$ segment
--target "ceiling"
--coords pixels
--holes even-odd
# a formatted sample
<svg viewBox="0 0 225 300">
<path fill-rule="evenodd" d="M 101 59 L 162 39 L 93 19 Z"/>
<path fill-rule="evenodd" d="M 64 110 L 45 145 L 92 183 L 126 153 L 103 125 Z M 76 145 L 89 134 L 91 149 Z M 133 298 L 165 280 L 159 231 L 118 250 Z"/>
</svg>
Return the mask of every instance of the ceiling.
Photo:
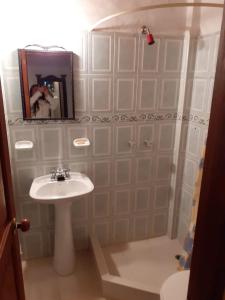
<svg viewBox="0 0 225 300">
<path fill-rule="evenodd" d="M 1 3 L 0 17 L 1 45 L 1 57 L 8 54 L 12 49 L 23 48 L 26 44 L 58 45 L 62 45 L 68 49 L 75 49 L 80 47 L 79 36 L 84 30 L 88 30 L 94 23 L 107 16 L 125 10 L 129 10 L 137 7 L 164 3 L 185 2 L 202 2 L 199 0 L 62 0 L 21 0 L 6 0 Z M 216 8 L 205 9 L 193 8 L 178 8 L 174 9 L 162 9 L 152 10 L 129 14 L 115 18 L 102 24 L 101 30 L 132 32 L 136 33 L 140 32 L 141 26 L 146 25 L 152 30 L 154 34 L 161 34 L 172 35 L 183 34 L 185 30 L 189 30 L 194 34 L 208 34 L 220 31 L 223 10 Z M 223 4 L 224 0 L 204 0 L 204 1 Z"/>
<path fill-rule="evenodd" d="M 165 33 L 172 33 L 176 34 L 182 32 L 186 29 L 190 29 L 194 32 L 204 31 L 211 32 L 219 31 L 220 30 L 222 15 L 222 9 L 214 8 L 174 8 L 172 9 L 160 9 L 134 13 L 118 17 L 106 22 L 99 27 L 105 30 L 134 31 L 140 30 L 141 25 L 146 25 L 151 27 L 154 32 Z M 79 7 L 79 11 L 83 16 L 83 18 L 86 22 L 85 26 L 88 27 L 92 25 L 101 19 L 109 15 L 125 10 L 127 10 L 142 6 L 165 3 L 182 2 L 182 3 L 189 2 L 207 2 L 224 4 L 224 0 L 207 0 L 203 1 L 195 0 L 191 1 L 185 0 L 120 0 L 108 0 L 103 2 L 103 0 L 80 0 L 76 2 L 76 6 Z"/>
</svg>

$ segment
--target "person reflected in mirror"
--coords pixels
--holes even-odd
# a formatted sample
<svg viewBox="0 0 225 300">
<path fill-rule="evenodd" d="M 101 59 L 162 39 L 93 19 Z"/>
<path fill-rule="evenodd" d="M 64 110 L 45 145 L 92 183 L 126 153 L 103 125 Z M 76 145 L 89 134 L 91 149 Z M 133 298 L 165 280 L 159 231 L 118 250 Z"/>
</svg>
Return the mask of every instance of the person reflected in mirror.
<svg viewBox="0 0 225 300">
<path fill-rule="evenodd" d="M 47 86 L 40 86 L 37 84 L 35 84 L 31 86 L 30 91 L 30 96 L 31 114 L 32 118 L 44 119 L 42 118 L 48 119 L 53 117 L 53 113 L 57 108 L 59 104 L 59 99 L 57 98 L 55 99 L 52 94 L 49 90 Z"/>
</svg>

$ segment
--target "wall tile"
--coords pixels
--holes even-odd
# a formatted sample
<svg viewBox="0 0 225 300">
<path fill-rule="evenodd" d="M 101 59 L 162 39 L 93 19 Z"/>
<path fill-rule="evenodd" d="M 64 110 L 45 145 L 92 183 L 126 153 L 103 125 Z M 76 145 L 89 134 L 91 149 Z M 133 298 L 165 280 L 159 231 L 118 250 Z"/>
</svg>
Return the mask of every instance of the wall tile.
<svg viewBox="0 0 225 300">
<path fill-rule="evenodd" d="M 135 198 L 134 211 L 137 212 L 142 212 L 147 211 L 150 207 L 150 189 L 145 187 L 146 188 L 138 188 L 135 193 Z"/>
<path fill-rule="evenodd" d="M 18 53 L 17 49 L 12 50 L 12 49 L 9 51 L 4 51 L 4 53 L 2 53 L 2 64 L 4 72 L 5 70 L 10 71 L 14 71 L 19 72 L 18 57 Z"/>
<path fill-rule="evenodd" d="M 110 161 L 95 161 L 93 164 L 93 177 L 94 185 L 97 187 L 106 187 L 110 185 L 110 168 L 111 166 Z"/>
<path fill-rule="evenodd" d="M 131 169 L 132 165 L 131 164 L 131 160 L 129 159 L 119 159 L 115 161 L 115 184 L 118 185 L 122 185 L 131 184 Z"/>
<path fill-rule="evenodd" d="M 153 235 L 156 236 L 165 235 L 167 231 L 167 224 L 168 220 L 167 213 L 158 213 L 154 215 L 153 226 Z"/>
<path fill-rule="evenodd" d="M 45 232 L 42 234 L 43 239 L 43 243 L 44 247 L 43 248 L 44 256 L 53 256 L 54 252 L 54 232 L 52 229 L 51 231 Z"/>
<path fill-rule="evenodd" d="M 152 177 L 152 159 L 150 158 L 138 158 L 136 159 L 137 165 L 136 182 L 139 183 L 144 183 L 149 182 L 151 177 Z"/>
<path fill-rule="evenodd" d="M 14 73 L 16 74 L 11 75 L 7 75 L 4 81 L 5 90 L 5 94 L 7 99 L 6 105 L 7 103 L 7 109 L 8 113 L 20 113 L 22 110 L 22 104 L 20 88 L 20 82 L 18 74 L 18 72 Z"/>
<path fill-rule="evenodd" d="M 219 45 L 220 39 L 220 34 L 216 34 L 215 38 L 214 36 L 215 40 L 211 42 L 211 46 L 213 43 L 214 47 L 213 55 L 212 66 L 212 70 L 211 68 L 213 75 L 216 71 L 217 62 L 218 56 Z"/>
<path fill-rule="evenodd" d="M 79 138 L 85 138 L 83 137 L 89 138 L 88 133 L 87 127 L 83 126 L 84 127 L 76 126 L 70 126 L 72 127 L 67 127 L 67 132 L 66 132 L 68 147 L 69 151 L 68 155 L 70 160 L 71 159 L 79 157 L 83 157 L 87 156 L 87 151 L 89 150 L 85 147 L 86 148 L 76 148 L 73 144 L 73 140 Z"/>
<path fill-rule="evenodd" d="M 176 109 L 178 100 L 179 84 L 179 80 L 177 79 L 163 79 L 162 81 L 162 85 L 160 103 L 160 109 L 164 109 L 172 110 Z"/>
<path fill-rule="evenodd" d="M 155 44 L 150 47 L 149 46 L 146 42 L 146 38 L 144 37 L 142 38 L 141 39 L 141 45 L 140 64 L 140 69 L 139 71 L 143 73 L 150 72 L 158 72 L 159 70 L 159 63 L 160 43 L 160 39 L 155 39 Z"/>
<path fill-rule="evenodd" d="M 43 127 L 40 129 L 41 139 L 41 149 L 43 161 L 44 160 L 62 159 L 63 157 L 63 146 L 62 133 L 62 129 L 60 128 L 55 128 Z"/>
<path fill-rule="evenodd" d="M 203 141 L 202 146 L 202 150 L 203 148 L 203 146 L 206 145 L 208 134 L 208 128 L 206 128 L 202 130 L 202 136 L 203 134 L 202 141 Z"/>
<path fill-rule="evenodd" d="M 181 198 L 180 216 L 181 217 L 182 217 L 184 221 L 188 224 L 190 221 L 192 209 L 193 199 L 193 194 L 186 190 L 182 189 Z"/>
<path fill-rule="evenodd" d="M 123 242 L 127 242 L 129 238 L 129 219 L 125 218 L 116 220 L 113 223 L 113 241 L 117 243 Z"/>
<path fill-rule="evenodd" d="M 111 154 L 111 142 L 112 136 L 111 131 L 111 127 L 107 126 L 108 127 L 102 127 L 98 126 L 93 128 L 93 155 L 96 156 L 107 156 Z"/>
<path fill-rule="evenodd" d="M 72 216 L 72 220 L 73 222 L 81 219 L 82 220 L 87 219 L 88 215 L 88 196 L 80 196 L 82 197 L 77 197 L 75 201 L 73 201 L 71 211 Z"/>
<path fill-rule="evenodd" d="M 101 245 L 105 245 L 109 243 L 110 237 L 110 223 L 106 221 L 104 222 L 105 221 L 99 222 L 101 221 L 94 223 L 93 227 L 92 228 L 93 233 L 97 236 L 99 241 Z"/>
<path fill-rule="evenodd" d="M 183 153 L 186 149 L 187 145 L 188 129 L 188 124 L 186 124 L 182 126 L 181 137 L 181 151 L 183 151 Z"/>
<path fill-rule="evenodd" d="M 33 166 L 31 167 L 18 167 L 16 171 L 16 183 L 18 194 L 21 196 L 25 196 L 29 195 L 29 192 L 33 179 L 38 176 L 37 168 Z"/>
<path fill-rule="evenodd" d="M 110 213 L 110 192 L 100 192 L 98 193 L 94 193 L 92 199 L 92 213 L 94 218 L 104 217 L 108 217 Z"/>
<path fill-rule="evenodd" d="M 42 257 L 43 255 L 43 247 L 42 236 L 40 232 L 31 232 L 31 231 L 29 232 L 24 234 L 23 238 L 25 247 L 24 248 L 24 254 L 25 258 L 30 258 L 28 259 Z"/>
<path fill-rule="evenodd" d="M 90 64 L 90 71 L 93 73 L 111 73 L 113 69 L 113 49 L 114 45 L 113 40 L 113 34 L 103 33 L 91 33 L 90 36 L 90 52 L 89 56 Z"/>
<path fill-rule="evenodd" d="M 133 152 L 134 145 L 135 141 L 134 134 L 134 130 L 133 126 L 117 126 L 115 131 L 116 147 L 116 154 L 128 154 Z"/>
<path fill-rule="evenodd" d="M 167 185 L 159 185 L 161 186 L 157 186 L 155 190 L 155 201 L 154 205 L 155 209 L 168 208 L 169 203 L 170 191 L 170 187 Z"/>
<path fill-rule="evenodd" d="M 173 124 L 160 124 L 159 127 L 159 140 L 158 147 L 159 151 L 173 151 L 174 145 L 175 127 L 175 125 Z"/>
<path fill-rule="evenodd" d="M 54 226 L 55 220 L 55 210 L 54 205 L 50 205 L 52 204 L 46 206 L 47 210 L 47 224 L 52 227 Z M 42 205 L 41 208 L 41 210 L 46 207 Z"/>
<path fill-rule="evenodd" d="M 141 124 L 143 125 L 137 125 L 138 145 L 138 151 L 143 152 L 150 152 L 154 150 L 155 129 L 155 125 L 145 125 Z"/>
<path fill-rule="evenodd" d="M 178 72 L 181 70 L 181 66 L 182 50 L 183 42 L 182 40 L 178 40 L 166 39 L 165 44 L 165 55 L 164 68 L 164 72 Z"/>
<path fill-rule="evenodd" d="M 131 195 L 130 190 L 116 190 L 114 194 L 114 214 L 117 215 L 129 214 L 130 213 L 131 205 Z"/>
<path fill-rule="evenodd" d="M 189 225 L 180 218 L 179 217 L 178 232 L 178 239 L 181 245 L 183 245 L 186 237 L 186 235 L 188 231 L 188 227 Z"/>
<path fill-rule="evenodd" d="M 137 51 L 137 37 L 136 35 L 120 34 L 116 34 L 116 50 L 117 48 L 116 57 L 116 70 L 118 73 L 125 72 L 129 73 L 133 73 L 136 71 Z"/>
<path fill-rule="evenodd" d="M 69 166 L 69 169 L 73 172 L 78 172 L 83 173 L 87 175 L 89 174 L 89 172 L 88 163 L 83 161 L 79 161 L 81 162 L 73 163 L 69 163 L 68 168 Z"/>
<path fill-rule="evenodd" d="M 75 104 L 75 112 L 86 112 L 87 110 L 89 90 L 88 89 L 88 79 L 87 77 L 84 77 L 80 78 L 76 78 L 74 82 L 74 86 Z"/>
<path fill-rule="evenodd" d="M 74 56 L 74 70 L 76 74 L 76 72 L 83 73 L 87 72 L 87 52 L 88 48 L 87 39 L 87 35 L 86 33 L 82 33 L 81 36 L 76 38 L 76 53 Z"/>
<path fill-rule="evenodd" d="M 160 180 L 166 180 L 170 179 L 171 173 L 171 168 L 172 158 L 169 156 L 163 156 L 159 155 L 157 161 L 157 179 Z"/>
<path fill-rule="evenodd" d="M 195 72 L 206 72 L 209 70 L 210 54 L 210 38 L 199 38 L 197 41 L 197 47 L 196 51 L 197 51 L 195 67 Z"/>
<path fill-rule="evenodd" d="M 89 245 L 88 234 L 88 227 L 87 225 L 76 223 L 78 224 L 73 224 L 73 232 L 74 236 L 75 248 L 79 250 L 82 249 L 87 249 Z"/>
<path fill-rule="evenodd" d="M 206 74 L 210 69 L 210 58 L 211 54 L 213 57 L 213 53 L 211 53 L 211 38 L 209 37 L 202 37 L 198 38 L 195 38 L 191 40 L 191 47 L 190 66 L 190 71 L 196 73 Z"/>
<path fill-rule="evenodd" d="M 157 97 L 157 89 L 158 81 L 157 79 L 141 78 L 140 78 L 138 82 L 138 108 L 140 111 L 144 111 L 149 110 L 154 111 L 156 107 Z"/>
<path fill-rule="evenodd" d="M 112 108 L 112 80 L 109 76 L 109 78 L 103 77 L 94 77 L 90 79 L 90 90 L 91 108 L 93 112 L 110 112 Z"/>
<path fill-rule="evenodd" d="M 149 229 L 149 216 L 147 215 L 145 216 L 135 216 L 134 219 L 133 233 L 133 237 L 135 240 L 139 240 L 148 238 L 150 234 Z"/>
<path fill-rule="evenodd" d="M 116 111 L 133 111 L 135 107 L 136 97 L 136 82 L 135 78 L 117 78 L 116 80 L 116 84 L 115 86 L 116 90 L 115 94 L 116 98 Z"/>
<path fill-rule="evenodd" d="M 36 161 L 38 157 L 38 148 L 37 141 L 35 135 L 36 134 L 35 127 L 29 126 L 29 128 L 17 128 L 11 131 L 12 139 L 12 143 L 13 155 L 16 162 L 25 161 Z M 34 145 L 33 149 L 22 150 L 16 150 L 15 147 L 15 143 L 18 141 L 22 141 L 25 140 L 32 141 Z"/>
<path fill-rule="evenodd" d="M 190 125 L 188 134 L 187 149 L 188 153 L 198 157 L 200 154 L 200 143 L 201 137 L 200 135 L 201 131 L 199 127 L 195 126 L 191 126 Z"/>
<path fill-rule="evenodd" d="M 212 98 L 213 98 L 214 84 L 214 80 L 215 82 L 214 78 L 210 79 L 208 81 L 208 95 L 207 100 L 206 113 L 210 114 L 211 110 Z"/>
<path fill-rule="evenodd" d="M 194 161 L 187 159 L 186 158 L 184 169 L 184 178 L 183 180 L 187 186 L 188 185 L 191 189 L 193 189 L 195 182 L 197 174 L 197 163 Z M 195 174 L 195 176 L 192 175 Z"/>
<path fill-rule="evenodd" d="M 207 84 L 207 80 L 203 79 L 196 79 L 193 81 L 192 92 L 192 101 L 191 108 L 197 111 L 202 112 L 203 112 L 205 100 L 206 98 Z"/>
</svg>

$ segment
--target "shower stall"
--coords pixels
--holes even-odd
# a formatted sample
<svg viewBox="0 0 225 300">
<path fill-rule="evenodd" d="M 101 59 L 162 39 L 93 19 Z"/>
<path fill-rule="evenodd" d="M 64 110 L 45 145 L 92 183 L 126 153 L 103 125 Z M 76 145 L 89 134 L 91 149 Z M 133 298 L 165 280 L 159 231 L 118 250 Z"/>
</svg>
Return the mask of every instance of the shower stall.
<svg viewBox="0 0 225 300">
<path fill-rule="evenodd" d="M 93 232 L 92 244 L 103 280 L 103 288 L 106 296 L 122 299 L 126 289 L 128 299 L 159 299 L 159 291 L 166 278 L 177 271 L 178 265 L 175 255 L 182 253 L 182 248 L 191 220 L 192 201 L 201 153 L 207 138 L 208 127 L 216 66 L 220 32 L 201 36 L 193 36 L 187 31 L 182 36 L 155 35 L 155 44 L 149 46 L 143 34 L 115 33 L 91 33 L 91 39 L 97 52 L 98 43 L 111 36 L 115 37 L 116 57 L 116 66 L 119 76 L 115 75 L 116 93 L 116 106 L 119 111 L 113 117 L 118 119 L 114 125 L 115 156 L 116 168 L 114 173 L 116 184 L 112 206 L 113 214 L 113 222 L 98 223 Z M 133 92 L 137 83 L 137 105 L 134 113 L 133 100 L 135 96 Z M 102 208 L 99 197 L 95 204 Z M 137 72 L 135 68 L 135 58 L 138 62 Z M 141 290 L 140 295 L 133 290 Z M 102 260 L 105 267 L 101 270 Z M 120 106 L 125 111 L 121 114 Z M 129 97 L 125 91 L 130 91 Z M 98 240 L 103 248 L 98 246 Z"/>
<path fill-rule="evenodd" d="M 115 80 L 125 80 L 134 76 L 135 60 L 137 56 L 137 70 L 135 76 L 137 83 L 137 96 L 136 117 L 130 116 L 130 111 L 124 114 L 124 120 L 131 120 L 136 122 L 134 131 L 136 135 L 132 140 L 132 154 L 136 156 L 137 162 L 135 166 L 135 178 L 131 181 L 135 186 L 134 196 L 124 197 L 126 191 L 121 191 L 121 198 L 116 197 L 113 208 L 117 214 L 121 214 L 120 225 L 114 222 L 112 231 L 113 243 L 104 243 L 101 235 L 93 233 L 91 237 L 91 245 L 102 282 L 102 286 L 104 295 L 116 299 L 158 299 L 163 282 L 172 274 L 178 271 L 178 263 L 175 256 L 184 253 L 182 248 L 191 222 L 191 214 L 196 181 L 202 152 L 206 143 L 213 91 L 220 34 L 219 30 L 209 33 L 202 34 L 190 29 L 181 34 L 160 34 L 154 33 L 154 38 L 148 27 L 142 26 L 139 35 L 127 33 L 108 33 L 116 35 L 116 72 L 120 72 L 125 78 Z M 132 229 L 128 234 L 125 229 L 127 225 L 125 216 L 129 210 L 133 215 L 131 223 Z M 136 10 L 119 13 L 108 17 L 96 23 L 96 26 L 120 15 L 138 11 Z M 92 39 L 107 34 L 97 30 L 92 32 Z M 193 22 L 195 26 L 199 11 L 193 11 Z M 126 154 L 126 160 L 131 152 L 126 151 L 117 154 Z M 117 92 L 117 99 L 124 102 Z M 124 200 L 132 198 L 131 204 Z M 121 67 L 126 58 L 126 67 Z M 116 136 L 116 147 L 118 147 L 118 141 Z M 148 218 L 144 215 L 149 211 Z M 214 6 L 208 3 L 204 6 Z M 132 109 L 131 101 L 130 106 L 127 110 Z M 125 241 L 123 234 L 127 233 Z M 128 130 L 125 137 L 129 136 Z"/>
</svg>

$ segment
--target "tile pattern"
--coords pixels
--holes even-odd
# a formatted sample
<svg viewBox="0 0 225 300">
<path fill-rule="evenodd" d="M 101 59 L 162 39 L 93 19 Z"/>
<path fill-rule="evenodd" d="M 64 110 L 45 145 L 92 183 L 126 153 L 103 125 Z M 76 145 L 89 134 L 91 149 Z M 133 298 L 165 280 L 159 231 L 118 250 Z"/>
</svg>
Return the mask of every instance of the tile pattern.
<svg viewBox="0 0 225 300">
<path fill-rule="evenodd" d="M 19 117 L 8 119 L 8 126 L 21 125 L 32 125 L 53 124 L 72 124 L 85 123 L 83 124 L 90 123 L 116 123 L 123 122 L 154 121 L 158 121 L 169 120 L 187 122 L 198 123 L 202 125 L 208 125 L 209 121 L 209 116 L 200 116 L 196 113 L 184 112 L 185 113 L 175 112 L 174 113 L 168 112 L 156 112 L 148 113 L 142 112 L 144 113 L 134 113 L 136 114 L 128 113 L 106 114 L 102 113 L 97 115 L 93 114 L 89 115 L 83 114 L 77 114 L 75 120 L 60 120 L 56 121 L 46 120 L 30 120 L 24 121 L 23 118 Z"/>
<path fill-rule="evenodd" d="M 198 97 L 203 86 L 209 87 L 203 80 L 208 70 L 201 68 L 201 62 L 207 60 L 208 55 L 198 43 L 193 43 L 201 53 L 197 57 L 197 63 L 202 79 L 192 84 L 195 79 L 195 68 L 190 67 L 190 86 L 195 85 L 195 91 L 189 91 L 195 100 L 190 110 L 188 105 L 185 112 L 178 112 L 178 98 L 181 74 L 181 62 L 183 47 L 183 37 L 157 37 L 155 45 L 149 47 L 141 35 L 116 33 L 84 33 L 81 43 L 79 56 L 74 67 L 76 120 L 70 121 L 22 121 L 22 114 L 20 90 L 18 86 L 18 62 L 13 57 L 17 55 L 16 50 L 12 55 L 13 66 L 3 66 L 3 81 L 5 92 L 11 151 L 13 175 L 16 203 L 18 215 L 30 218 L 32 222 L 32 227 L 30 232 L 20 237 L 25 258 L 46 256 L 52 254 L 54 234 L 54 212 L 53 207 L 33 203 L 28 194 L 30 185 L 34 177 L 48 173 L 52 167 L 64 165 L 74 171 L 84 172 L 93 180 L 95 187 L 93 194 L 79 199 L 72 207 L 74 237 L 77 248 L 86 248 L 88 244 L 88 232 L 96 232 L 102 244 L 128 241 L 163 235 L 167 233 L 168 209 L 171 192 L 171 175 L 173 170 L 172 161 L 174 146 L 175 122 L 184 122 L 202 130 L 188 134 L 189 139 L 198 138 L 203 139 L 203 129 L 208 123 L 208 115 L 199 111 L 202 107 L 210 110 L 210 103 L 204 106 Z M 34 143 L 34 149 L 18 153 L 14 148 L 14 142 L 21 139 L 31 139 Z M 72 139 L 82 136 L 88 137 L 91 141 L 91 147 L 85 150 L 76 150 L 72 145 Z M 189 173 L 195 171 L 196 156 L 191 156 L 186 163 L 186 178 L 188 183 Z M 188 148 L 194 153 L 200 148 L 201 142 L 192 144 Z M 212 45 L 214 36 L 206 39 L 206 45 Z M 213 85 L 213 75 L 209 79 L 211 90 Z"/>
<path fill-rule="evenodd" d="M 52 258 L 43 258 L 26 261 L 22 261 L 22 264 L 26 299 L 33 300 L 47 299 L 50 300 L 70 300 L 74 299 L 85 300 L 108 300 L 102 294 L 101 286 L 95 266 L 94 260 L 90 251 L 78 251 L 77 256 L 76 269 L 74 273 L 67 277 L 60 276 L 55 272 L 52 266 Z"/>
<path fill-rule="evenodd" d="M 199 119 L 203 120 L 209 120 L 212 99 L 212 95 L 216 66 L 219 41 L 219 34 L 213 34 L 215 35 L 206 36 L 193 39 L 191 41 L 190 57 L 188 69 L 188 79 L 185 102 L 185 115 L 198 115 Z M 199 122 L 194 124 L 191 120 L 185 127 L 184 125 L 182 132 L 183 139 L 181 153 L 180 152 L 181 169 L 180 169 L 182 180 L 179 188 L 180 206 L 178 226 L 178 237 L 181 242 L 183 242 L 187 232 L 190 223 L 192 202 L 193 194 L 198 167 L 201 157 L 201 153 L 207 137 L 208 127 L 208 121 L 204 124 Z"/>
</svg>

